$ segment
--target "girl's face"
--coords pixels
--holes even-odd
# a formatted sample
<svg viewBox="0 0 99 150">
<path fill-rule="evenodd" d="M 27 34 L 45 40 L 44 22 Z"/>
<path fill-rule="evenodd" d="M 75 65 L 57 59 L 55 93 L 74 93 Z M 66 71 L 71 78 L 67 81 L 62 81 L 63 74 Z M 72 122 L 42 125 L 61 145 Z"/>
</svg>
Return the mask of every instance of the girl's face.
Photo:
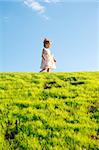
<svg viewBox="0 0 99 150">
<path fill-rule="evenodd" d="M 45 44 L 45 48 L 50 48 L 51 46 L 50 42 L 45 42 L 44 46 Z"/>
</svg>

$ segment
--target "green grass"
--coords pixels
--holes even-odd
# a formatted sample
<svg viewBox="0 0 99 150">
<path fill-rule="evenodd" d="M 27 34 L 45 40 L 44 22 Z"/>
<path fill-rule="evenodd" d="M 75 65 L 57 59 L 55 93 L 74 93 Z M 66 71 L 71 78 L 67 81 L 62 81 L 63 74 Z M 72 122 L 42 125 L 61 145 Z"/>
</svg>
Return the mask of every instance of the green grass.
<svg viewBox="0 0 99 150">
<path fill-rule="evenodd" d="M 72 72 L 70 73 L 0 73 L 0 150 L 99 150 L 99 72 Z"/>
</svg>

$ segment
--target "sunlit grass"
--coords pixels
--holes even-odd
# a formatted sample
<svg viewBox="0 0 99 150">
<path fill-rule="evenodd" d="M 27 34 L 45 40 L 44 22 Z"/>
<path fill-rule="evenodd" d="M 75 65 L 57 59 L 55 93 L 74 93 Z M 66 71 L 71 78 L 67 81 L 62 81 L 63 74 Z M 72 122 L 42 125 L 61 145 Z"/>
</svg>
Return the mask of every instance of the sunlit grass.
<svg viewBox="0 0 99 150">
<path fill-rule="evenodd" d="M 61 72 L 63 73 L 0 73 L 0 150 L 98 150 L 99 148 L 99 72 L 83 72 L 67 73 Z"/>
</svg>

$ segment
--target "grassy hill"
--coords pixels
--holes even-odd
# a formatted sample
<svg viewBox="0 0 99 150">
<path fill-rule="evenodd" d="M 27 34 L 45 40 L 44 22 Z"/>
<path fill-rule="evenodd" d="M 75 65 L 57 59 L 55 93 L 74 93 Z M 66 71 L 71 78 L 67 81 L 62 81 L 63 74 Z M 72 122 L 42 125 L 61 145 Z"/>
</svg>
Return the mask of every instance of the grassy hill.
<svg viewBox="0 0 99 150">
<path fill-rule="evenodd" d="M 0 73 L 0 150 L 99 150 L 99 72 L 76 72 L 74 73 Z"/>
</svg>

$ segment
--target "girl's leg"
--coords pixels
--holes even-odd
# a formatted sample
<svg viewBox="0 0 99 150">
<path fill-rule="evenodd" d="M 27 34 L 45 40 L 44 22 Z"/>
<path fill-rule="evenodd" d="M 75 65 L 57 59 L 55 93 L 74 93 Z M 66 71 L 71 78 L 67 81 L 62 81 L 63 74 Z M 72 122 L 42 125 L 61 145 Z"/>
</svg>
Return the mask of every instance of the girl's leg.
<svg viewBox="0 0 99 150">
<path fill-rule="evenodd" d="M 45 68 L 40 71 L 41 72 L 47 72 L 47 69 Z"/>
<path fill-rule="evenodd" d="M 47 72 L 51 72 L 51 70 L 53 69 L 49 68 L 48 67 Z"/>
</svg>

